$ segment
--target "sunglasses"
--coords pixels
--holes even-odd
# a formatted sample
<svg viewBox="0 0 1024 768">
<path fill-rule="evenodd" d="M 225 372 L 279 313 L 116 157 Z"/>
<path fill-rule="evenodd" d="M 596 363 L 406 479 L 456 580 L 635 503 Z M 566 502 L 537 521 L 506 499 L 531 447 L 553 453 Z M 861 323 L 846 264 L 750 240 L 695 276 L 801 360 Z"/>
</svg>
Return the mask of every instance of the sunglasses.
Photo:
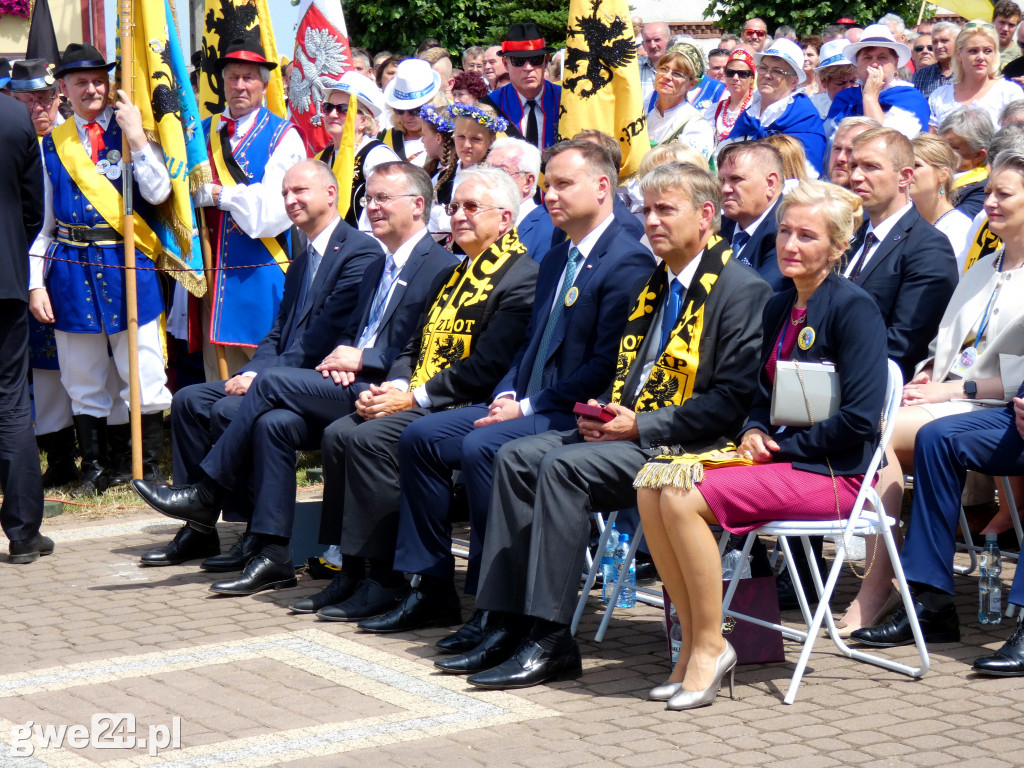
<svg viewBox="0 0 1024 768">
<path fill-rule="evenodd" d="M 533 67 L 538 68 L 544 66 L 545 55 L 534 55 L 536 56 L 524 57 L 507 57 L 507 59 L 512 66 L 516 68 L 520 68 L 524 66 L 528 63 Z"/>
<path fill-rule="evenodd" d="M 971 30 L 980 28 L 993 30 L 996 28 L 992 23 L 984 22 L 971 21 L 966 23 L 963 27 L 964 30 Z"/>
<path fill-rule="evenodd" d="M 449 216 L 454 216 L 461 208 L 467 216 L 472 217 L 480 210 L 505 210 L 498 206 L 484 204 L 473 201 L 467 201 L 462 203 L 457 202 L 453 202 L 447 205 L 445 209 Z"/>
<path fill-rule="evenodd" d="M 767 32 L 763 30 L 757 30 L 749 29 L 743 31 L 744 36 L 756 37 L 763 38 L 767 36 Z"/>
<path fill-rule="evenodd" d="M 404 115 L 418 116 L 420 108 L 419 107 L 410 109 L 401 109 L 392 107 L 393 112 L 398 116 L 406 116 Z"/>
<path fill-rule="evenodd" d="M 333 103 L 324 101 L 321 105 L 321 110 L 324 115 L 327 115 L 336 112 L 340 114 L 346 114 L 348 110 L 348 104 L 344 102 L 340 103 Z"/>
<path fill-rule="evenodd" d="M 914 51 L 919 53 L 925 51 L 933 52 L 933 45 L 915 45 L 913 49 Z"/>
<path fill-rule="evenodd" d="M 727 78 L 736 77 L 742 79 L 749 79 L 753 77 L 754 73 L 748 70 L 738 70 L 726 68 L 723 75 Z"/>
</svg>

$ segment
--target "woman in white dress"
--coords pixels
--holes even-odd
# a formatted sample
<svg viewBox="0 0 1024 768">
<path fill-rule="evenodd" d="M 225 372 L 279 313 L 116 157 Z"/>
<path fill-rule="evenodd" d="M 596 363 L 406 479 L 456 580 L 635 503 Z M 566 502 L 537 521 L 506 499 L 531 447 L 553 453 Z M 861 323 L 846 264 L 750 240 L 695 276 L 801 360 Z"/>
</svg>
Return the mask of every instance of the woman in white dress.
<svg viewBox="0 0 1024 768">
<path fill-rule="evenodd" d="M 1000 127 L 1000 116 L 1004 107 L 1011 102 L 1024 97 L 1024 90 L 1019 85 L 1000 76 L 1000 52 L 998 36 L 994 26 L 986 21 L 976 20 L 967 23 L 955 40 L 953 62 L 953 81 L 936 89 L 928 99 L 931 112 L 930 127 L 934 133 L 945 117 L 961 107 L 970 106 L 983 109 L 988 112 L 996 129 Z"/>
<path fill-rule="evenodd" d="M 947 236 L 958 259 L 965 252 L 972 219 L 954 207 L 950 199 L 959 160 L 948 142 L 931 134 L 921 134 L 912 141 L 915 155 L 914 173 L 909 192 L 912 200 L 921 216 Z"/>
<path fill-rule="evenodd" d="M 656 99 L 647 114 L 647 127 L 652 146 L 674 142 L 686 144 L 698 150 L 705 158 L 709 157 L 714 147 L 714 132 L 712 126 L 686 99 L 687 92 L 701 81 L 704 73 L 703 56 L 696 47 L 687 43 L 673 45 L 658 61 L 655 80 Z"/>
</svg>

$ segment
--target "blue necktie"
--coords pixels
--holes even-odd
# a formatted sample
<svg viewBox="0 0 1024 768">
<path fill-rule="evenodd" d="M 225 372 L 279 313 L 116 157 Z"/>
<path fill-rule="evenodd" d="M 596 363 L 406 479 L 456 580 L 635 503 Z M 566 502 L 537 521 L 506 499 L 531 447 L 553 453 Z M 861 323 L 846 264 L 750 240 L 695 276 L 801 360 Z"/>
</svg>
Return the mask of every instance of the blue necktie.
<svg viewBox="0 0 1024 768">
<path fill-rule="evenodd" d="M 391 288 L 399 272 L 392 253 L 388 253 L 380 282 L 371 309 L 367 323 L 358 341 L 358 348 L 363 349 L 372 337 L 376 335 L 386 307 Z"/>
<path fill-rule="evenodd" d="M 551 343 L 555 333 L 555 329 L 564 309 L 566 297 L 573 285 L 582 253 L 573 245 L 569 251 L 564 279 L 547 321 L 533 366 L 525 394 L 526 397 L 530 397 L 542 388 L 543 373 Z"/>
<path fill-rule="evenodd" d="M 745 256 L 738 256 L 745 245 L 750 239 L 750 234 L 743 230 L 739 230 L 734 234 L 731 245 L 733 255 L 742 263 L 750 267 L 750 260 Z"/>
<path fill-rule="evenodd" d="M 662 352 L 667 345 L 669 339 L 679 317 L 682 305 L 682 301 L 684 290 L 682 284 L 678 279 L 674 279 L 671 284 L 671 288 L 662 317 L 661 340 L 660 344 Z"/>
</svg>

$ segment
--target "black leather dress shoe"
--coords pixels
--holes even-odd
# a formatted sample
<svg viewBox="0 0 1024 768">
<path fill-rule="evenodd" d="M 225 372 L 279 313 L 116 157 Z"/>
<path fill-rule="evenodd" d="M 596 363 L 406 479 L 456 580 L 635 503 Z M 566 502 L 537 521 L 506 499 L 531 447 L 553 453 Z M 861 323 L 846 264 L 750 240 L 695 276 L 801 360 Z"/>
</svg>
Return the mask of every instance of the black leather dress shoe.
<svg viewBox="0 0 1024 768">
<path fill-rule="evenodd" d="M 361 621 L 358 625 L 359 630 L 372 633 L 388 633 L 410 631 L 426 627 L 445 627 L 459 624 L 462 620 L 461 602 L 453 584 L 439 588 L 424 589 L 422 585 L 411 590 L 397 606 L 387 613 Z"/>
<path fill-rule="evenodd" d="M 309 597 L 298 600 L 290 606 L 290 610 L 295 613 L 304 614 L 315 613 L 325 607 L 342 603 L 353 595 L 358 585 L 355 579 L 347 573 L 338 572 L 328 586 L 320 592 Z"/>
<path fill-rule="evenodd" d="M 236 596 L 241 595 L 250 595 L 268 589 L 278 589 L 297 586 L 297 582 L 293 565 L 289 562 L 284 564 L 275 562 L 265 555 L 259 554 L 252 558 L 238 578 L 233 580 L 218 582 L 211 585 L 210 590 L 219 594 Z"/>
<path fill-rule="evenodd" d="M 477 609 L 472 615 L 469 621 L 455 632 L 437 641 L 436 647 L 446 653 L 459 654 L 468 652 L 477 647 L 483 640 L 488 627 L 488 623 L 492 618 L 493 614 L 485 610 Z"/>
<path fill-rule="evenodd" d="M 398 605 L 409 591 L 408 583 L 398 587 L 387 587 L 367 578 L 360 582 L 352 596 L 339 604 L 327 606 L 317 611 L 317 616 L 323 620 L 351 622 L 359 621 L 386 613 Z"/>
<path fill-rule="evenodd" d="M 935 608 L 927 608 L 916 598 L 913 604 L 926 643 L 931 644 L 958 642 L 960 638 L 959 621 L 955 605 L 952 600 L 946 605 Z M 894 612 L 888 621 L 876 627 L 858 629 L 851 633 L 850 639 L 865 645 L 880 647 L 893 647 L 914 644 L 914 637 L 905 607 L 901 604 Z"/>
<path fill-rule="evenodd" d="M 435 660 L 434 666 L 444 672 L 452 674 L 473 674 L 492 669 L 510 659 L 522 642 L 522 636 L 512 632 L 504 627 L 496 626 L 487 630 L 483 639 L 476 647 L 458 656 Z"/>
<path fill-rule="evenodd" d="M 990 656 L 977 659 L 972 666 L 973 671 L 983 674 L 998 676 L 1024 676 L 1024 621 L 1018 621 L 1017 628 L 1001 649 Z"/>
<path fill-rule="evenodd" d="M 203 561 L 200 566 L 205 572 L 231 572 L 243 570 L 248 563 L 260 550 L 260 544 L 256 535 L 245 531 L 236 541 L 226 554 L 218 554 Z"/>
<path fill-rule="evenodd" d="M 570 639 L 566 644 L 553 650 L 547 650 L 536 641 L 528 639 L 521 643 L 511 658 L 489 670 L 472 675 L 466 681 L 476 687 L 491 689 L 510 689 L 531 687 L 556 679 L 573 679 L 582 675 L 582 664 L 579 649 L 575 641 Z"/>
<path fill-rule="evenodd" d="M 167 516 L 193 524 L 200 531 L 207 532 L 214 530 L 219 514 L 219 509 L 205 504 L 200 500 L 196 485 L 169 487 L 151 484 L 143 480 L 132 480 L 131 485 L 144 501 L 157 511 Z"/>
<path fill-rule="evenodd" d="M 219 537 L 216 529 L 208 533 L 201 533 L 185 524 L 177 533 L 171 542 L 160 548 L 144 553 L 139 560 L 143 566 L 164 566 L 177 565 L 192 560 L 209 557 L 220 553 L 220 546 Z"/>
<path fill-rule="evenodd" d="M 33 538 L 9 542 L 9 562 L 16 564 L 25 564 L 33 562 L 41 556 L 51 555 L 54 550 L 54 542 L 49 538 L 37 532 Z"/>
</svg>

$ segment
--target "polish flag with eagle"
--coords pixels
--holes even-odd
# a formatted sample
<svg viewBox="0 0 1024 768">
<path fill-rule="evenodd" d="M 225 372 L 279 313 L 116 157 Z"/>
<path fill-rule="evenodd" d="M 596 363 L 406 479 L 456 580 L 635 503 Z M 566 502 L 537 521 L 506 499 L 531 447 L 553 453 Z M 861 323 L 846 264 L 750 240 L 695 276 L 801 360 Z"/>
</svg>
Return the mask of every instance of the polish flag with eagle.
<svg viewBox="0 0 1024 768">
<path fill-rule="evenodd" d="M 344 72 L 353 69 L 350 41 L 340 0 L 304 0 L 297 32 L 295 52 L 289 79 L 288 98 L 292 121 L 298 128 L 304 139 L 311 157 L 330 144 L 331 138 L 323 127 L 321 104 L 324 98 L 324 85 L 337 81 Z"/>
</svg>

